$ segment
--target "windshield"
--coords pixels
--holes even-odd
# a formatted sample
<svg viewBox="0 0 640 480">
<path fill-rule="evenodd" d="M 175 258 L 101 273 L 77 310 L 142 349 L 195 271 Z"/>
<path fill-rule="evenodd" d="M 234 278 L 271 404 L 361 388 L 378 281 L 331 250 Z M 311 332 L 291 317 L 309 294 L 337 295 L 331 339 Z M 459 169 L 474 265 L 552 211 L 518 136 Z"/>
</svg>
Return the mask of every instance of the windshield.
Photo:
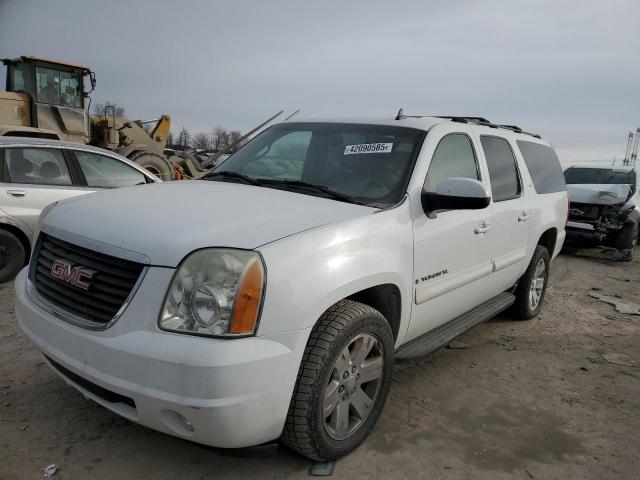
<svg viewBox="0 0 640 480">
<path fill-rule="evenodd" d="M 77 73 L 36 66 L 37 100 L 39 102 L 78 108 L 82 108 L 82 82 L 80 74 Z"/>
<path fill-rule="evenodd" d="M 565 173 L 565 179 L 567 184 L 633 184 L 632 171 L 627 171 L 615 170 L 603 168 L 569 168 Z"/>
<path fill-rule="evenodd" d="M 246 182 L 265 187 L 277 188 L 380 207 L 393 205 L 402 199 L 420 147 L 426 131 L 402 127 L 336 123 L 285 123 L 269 128 L 213 170 L 205 179 L 220 181 L 241 181 L 244 175 Z"/>
</svg>

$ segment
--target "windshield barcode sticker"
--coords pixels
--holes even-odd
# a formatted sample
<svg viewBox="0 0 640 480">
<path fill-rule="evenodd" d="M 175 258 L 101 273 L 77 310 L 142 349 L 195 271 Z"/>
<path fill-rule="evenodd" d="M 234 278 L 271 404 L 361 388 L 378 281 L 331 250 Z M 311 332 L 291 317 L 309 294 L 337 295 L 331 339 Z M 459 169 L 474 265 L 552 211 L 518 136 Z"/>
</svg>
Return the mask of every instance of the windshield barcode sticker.
<svg viewBox="0 0 640 480">
<path fill-rule="evenodd" d="M 393 147 L 393 143 L 372 143 L 368 144 L 347 145 L 344 151 L 344 155 L 360 154 L 375 153 L 390 153 Z"/>
</svg>

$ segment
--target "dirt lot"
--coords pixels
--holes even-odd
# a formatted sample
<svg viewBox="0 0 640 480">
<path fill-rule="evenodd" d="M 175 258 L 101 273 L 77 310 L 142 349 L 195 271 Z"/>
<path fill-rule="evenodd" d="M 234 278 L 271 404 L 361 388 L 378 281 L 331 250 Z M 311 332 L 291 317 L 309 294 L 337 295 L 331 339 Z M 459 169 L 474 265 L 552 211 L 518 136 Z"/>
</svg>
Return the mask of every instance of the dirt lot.
<svg viewBox="0 0 640 480">
<path fill-rule="evenodd" d="M 588 296 L 594 286 L 602 291 L 640 304 L 640 257 L 629 264 L 561 255 L 554 263 L 552 281 L 541 316 L 530 322 L 515 322 L 505 316 L 473 329 L 448 348 L 422 360 L 396 366 L 393 387 L 382 416 L 370 439 L 353 454 L 337 463 L 333 478 L 526 479 L 631 479 L 640 478 L 640 316 L 618 314 L 613 307 Z M 54 479 L 108 479 L 308 478 L 309 462 L 284 448 L 268 458 L 245 458 L 200 447 L 131 423 L 90 402 L 68 386 L 45 366 L 41 357 L 20 332 L 12 312 L 13 288 L 3 285 L 0 292 L 0 479 L 42 479 L 43 467 L 53 462 L 61 466 Z"/>
</svg>

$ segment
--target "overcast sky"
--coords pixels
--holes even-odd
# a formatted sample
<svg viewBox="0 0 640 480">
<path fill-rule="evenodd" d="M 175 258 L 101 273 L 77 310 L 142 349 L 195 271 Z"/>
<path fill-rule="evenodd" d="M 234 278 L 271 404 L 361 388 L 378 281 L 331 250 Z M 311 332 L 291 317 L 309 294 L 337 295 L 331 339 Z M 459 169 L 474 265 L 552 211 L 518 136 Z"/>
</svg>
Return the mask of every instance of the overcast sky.
<svg viewBox="0 0 640 480">
<path fill-rule="evenodd" d="M 563 162 L 619 158 L 624 155 L 627 132 L 640 126 L 640 0 L 594 1 L 444 1 L 332 1 L 140 1 L 0 0 L 0 58 L 29 54 L 57 58 L 92 66 L 98 82 L 93 102 L 113 101 L 124 106 L 131 119 L 149 119 L 164 113 L 171 115 L 174 129 L 208 130 L 218 123 L 232 129 L 248 130 L 281 108 L 290 113 L 299 108 L 305 116 L 389 116 L 403 106 L 407 114 L 447 114 L 484 116 L 495 122 L 514 124 L 541 134 L 555 145 Z"/>
</svg>

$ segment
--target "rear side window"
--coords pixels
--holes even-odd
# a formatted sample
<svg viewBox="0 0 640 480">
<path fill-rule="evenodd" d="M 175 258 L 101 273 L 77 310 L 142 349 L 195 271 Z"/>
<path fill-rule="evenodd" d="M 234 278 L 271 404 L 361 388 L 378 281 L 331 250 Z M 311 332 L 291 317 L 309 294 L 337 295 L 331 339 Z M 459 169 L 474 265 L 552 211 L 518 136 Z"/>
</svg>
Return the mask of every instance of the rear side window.
<svg viewBox="0 0 640 480">
<path fill-rule="evenodd" d="M 87 182 L 87 186 L 102 188 L 114 188 L 119 187 L 132 186 L 146 183 L 146 177 L 140 172 L 125 163 L 111 157 L 83 151 L 73 151 L 76 157 Z"/>
<path fill-rule="evenodd" d="M 67 186 L 72 185 L 71 177 L 63 155 L 61 151 L 55 149 L 35 148 L 8 148 L 5 155 L 7 179 L 8 181 L 14 183 Z"/>
<path fill-rule="evenodd" d="M 424 187 L 425 191 L 434 192 L 439 184 L 445 180 L 452 178 L 458 177 L 475 179 L 479 180 L 478 170 L 474 151 L 470 140 L 467 135 L 460 133 L 455 133 L 444 136 L 436 148 L 430 164 Z"/>
<path fill-rule="evenodd" d="M 566 190 L 565 182 L 561 166 L 553 148 L 538 143 L 520 140 L 517 140 L 517 144 L 532 178 L 536 192 L 540 194 L 557 192 Z"/>
<path fill-rule="evenodd" d="M 496 202 L 505 201 L 519 197 L 521 192 L 521 186 L 515 159 L 513 152 L 509 143 L 506 139 L 492 136 L 480 136 L 481 142 L 489 170 L 493 201 Z"/>
</svg>

